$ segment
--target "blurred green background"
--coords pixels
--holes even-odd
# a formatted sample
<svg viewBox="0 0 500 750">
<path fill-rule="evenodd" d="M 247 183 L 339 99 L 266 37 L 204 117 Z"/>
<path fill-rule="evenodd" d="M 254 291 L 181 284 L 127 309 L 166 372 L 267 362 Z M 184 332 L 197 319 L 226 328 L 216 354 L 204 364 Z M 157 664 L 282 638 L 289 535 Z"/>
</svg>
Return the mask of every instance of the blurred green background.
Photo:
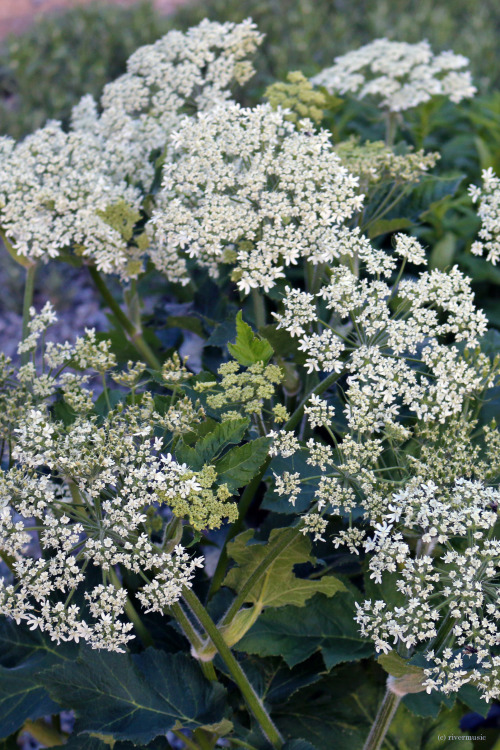
<svg viewBox="0 0 500 750">
<path fill-rule="evenodd" d="M 47 15 L 22 35 L 4 39 L 0 59 L 0 132 L 19 137 L 40 126 L 48 118 L 67 120 L 72 105 L 85 93 L 99 94 L 104 84 L 123 72 L 127 58 L 134 49 L 161 36 L 170 28 L 186 29 L 203 19 L 239 21 L 251 16 L 266 36 L 256 61 L 258 73 L 249 92 L 251 98 L 257 97 L 268 82 L 285 77 L 287 71 L 296 69 L 311 74 L 330 64 L 334 56 L 381 36 L 416 42 L 426 38 L 437 49 L 452 48 L 470 58 L 475 79 L 481 90 L 486 91 L 500 84 L 499 53 L 500 3 L 496 0 L 316 0 L 200 0 L 189 2 L 170 17 L 161 17 L 149 2 L 140 2 L 130 9 L 96 3 L 54 15 Z"/>
</svg>

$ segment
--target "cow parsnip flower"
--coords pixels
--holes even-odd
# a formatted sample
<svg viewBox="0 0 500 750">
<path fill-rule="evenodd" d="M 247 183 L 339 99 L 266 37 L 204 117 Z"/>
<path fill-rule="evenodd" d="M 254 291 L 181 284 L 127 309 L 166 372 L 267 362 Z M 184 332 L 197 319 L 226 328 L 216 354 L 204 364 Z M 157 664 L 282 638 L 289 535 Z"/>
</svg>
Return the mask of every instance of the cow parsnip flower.
<svg viewBox="0 0 500 750">
<path fill-rule="evenodd" d="M 373 97 L 383 109 L 395 113 L 413 108 L 437 95 L 444 96 L 456 103 L 473 96 L 476 92 L 470 73 L 466 68 L 469 62 L 467 58 L 449 51 L 434 54 L 427 40 L 416 44 L 391 41 L 383 37 L 334 59 L 335 65 L 324 70 L 310 80 L 316 85 L 324 86 L 330 94 L 355 94 L 358 98 Z"/>
<path fill-rule="evenodd" d="M 135 227 L 141 216 L 142 203 L 155 175 L 155 161 L 164 148 L 171 132 L 186 112 L 209 109 L 229 97 L 231 84 L 245 82 L 254 72 L 248 59 L 262 39 L 252 22 L 219 24 L 205 21 L 185 34 L 173 31 L 152 45 L 140 48 L 129 59 L 127 73 L 104 88 L 100 112 L 91 97 L 84 97 L 74 110 L 70 132 L 64 132 L 60 123 L 51 122 L 19 143 L 7 138 L 0 139 L 0 170 L 3 176 L 0 191 L 0 227 L 17 255 L 34 262 L 47 262 L 66 252 L 73 252 L 87 259 L 103 272 L 117 274 L 124 280 L 134 279 L 142 271 L 144 254 L 148 243 L 147 236 Z"/>
<path fill-rule="evenodd" d="M 314 132 L 312 126 L 298 130 L 286 119 L 286 114 L 267 105 L 246 109 L 232 104 L 184 120 L 172 136 L 164 170 L 163 184 L 147 229 L 151 242 L 149 253 L 154 264 L 171 280 L 189 281 L 186 258 L 192 258 L 215 278 L 219 275 L 219 265 L 226 263 L 233 266 L 232 278 L 243 293 L 259 288 L 269 291 L 284 274 L 285 267 L 305 258 L 315 264 L 329 262 L 337 256 L 339 227 L 361 207 L 363 196 L 357 192 L 358 181 L 348 173 L 335 153 L 326 132 Z"/>
<path fill-rule="evenodd" d="M 126 593 L 119 588 L 118 567 L 141 576 L 144 584 L 136 596 L 145 610 L 162 612 L 180 598 L 183 587 L 190 586 L 196 568 L 202 565 L 203 558 L 193 558 L 166 533 L 166 524 L 172 516 L 187 520 L 195 530 L 220 527 L 225 518 L 234 521 L 239 513 L 226 484 L 220 483 L 215 467 L 209 464 L 195 471 L 176 459 L 170 451 L 179 434 L 190 430 L 206 416 L 202 408 L 177 392 L 188 372 L 178 356 L 164 366 L 166 385 L 175 380 L 169 406 L 160 414 L 151 395 L 140 387 L 145 367 L 131 362 L 123 372 L 115 372 L 116 362 L 108 341 L 99 341 L 92 329 L 73 344 L 48 344 L 40 349 L 46 330 L 57 318 L 49 302 L 39 314 L 32 310 L 28 333 L 18 348 L 33 358 L 16 373 L 28 398 L 23 406 L 18 398 L 15 425 L 10 414 L 10 468 L 0 471 L 0 549 L 13 560 L 12 575 L 0 582 L 0 613 L 46 631 L 54 641 L 85 640 L 93 647 L 121 651 L 133 636 L 131 624 L 125 621 Z M 100 374 L 104 386 L 109 377 L 130 390 L 132 397 L 101 416 L 96 413 L 94 395 L 88 384 L 90 374 L 70 371 L 75 368 Z M 101 583 L 91 586 L 85 576 L 90 565 L 101 570 Z M 7 387 L 16 389 L 15 381 L 6 361 L 4 371 Z M 52 407 L 56 398 L 65 417 Z M 155 515 L 155 525 L 151 526 L 151 510 Z"/>
<path fill-rule="evenodd" d="M 486 260 L 495 265 L 500 261 L 500 180 L 491 168 L 482 171 L 482 187 L 471 185 L 468 190 L 473 202 L 478 204 L 477 211 L 482 225 L 478 235 L 480 239 L 471 244 L 471 252 L 478 256 L 485 256 Z"/>
<path fill-rule="evenodd" d="M 250 59 L 263 38 L 250 19 L 237 24 L 211 22 L 206 19 L 185 33 L 173 30 L 153 44 L 141 47 L 129 57 L 126 73 L 105 87 L 100 103 L 101 114 L 92 98 L 87 96 L 74 108 L 72 122 L 74 130 L 95 133 L 102 145 L 103 155 L 113 175 L 119 179 L 127 177 L 148 187 L 154 176 L 155 167 L 151 157 L 152 152 L 162 152 L 170 134 L 186 112 L 204 111 L 229 98 L 232 85 L 245 83 L 254 73 Z"/>
</svg>

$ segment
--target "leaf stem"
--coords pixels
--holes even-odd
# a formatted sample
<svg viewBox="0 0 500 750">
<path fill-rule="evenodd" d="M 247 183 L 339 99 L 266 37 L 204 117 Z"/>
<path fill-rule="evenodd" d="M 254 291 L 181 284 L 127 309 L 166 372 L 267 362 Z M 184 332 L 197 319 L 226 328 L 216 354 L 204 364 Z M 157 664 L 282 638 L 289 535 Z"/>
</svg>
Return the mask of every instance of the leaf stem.
<svg viewBox="0 0 500 750">
<path fill-rule="evenodd" d="M 37 267 L 36 264 L 32 264 L 26 267 L 26 278 L 24 292 L 23 307 L 22 330 L 22 339 L 23 341 L 29 336 L 30 309 L 32 305 L 33 301 L 35 280 Z M 21 364 L 24 365 L 30 360 L 30 352 L 23 352 L 21 356 Z"/>
<path fill-rule="evenodd" d="M 362 750 L 379 750 L 381 747 L 394 716 L 401 700 L 401 696 L 397 695 L 387 687 L 384 697 L 380 705 L 375 719 L 373 723 L 366 741 Z"/>
<path fill-rule="evenodd" d="M 161 369 L 161 363 L 145 340 L 141 330 L 137 328 L 124 312 L 109 290 L 101 275 L 95 266 L 88 266 L 90 274 L 95 285 L 100 294 L 107 305 L 113 313 L 116 319 L 144 361 L 151 367 L 156 370 Z"/>
<path fill-rule="evenodd" d="M 249 681 L 240 665 L 227 645 L 222 635 L 208 613 L 195 594 L 190 588 L 185 587 L 183 593 L 184 599 L 206 632 L 230 673 L 232 678 L 240 690 L 250 710 L 259 724 L 262 731 L 272 746 L 278 750 L 283 746 L 283 740 L 278 730 L 272 721 L 263 703 Z"/>
</svg>

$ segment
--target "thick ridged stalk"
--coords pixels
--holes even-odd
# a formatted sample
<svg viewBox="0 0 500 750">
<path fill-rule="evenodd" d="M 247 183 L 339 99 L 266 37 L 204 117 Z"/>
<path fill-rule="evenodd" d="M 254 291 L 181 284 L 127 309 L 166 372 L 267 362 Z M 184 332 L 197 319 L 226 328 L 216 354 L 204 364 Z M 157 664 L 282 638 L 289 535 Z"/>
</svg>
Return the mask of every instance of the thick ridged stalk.
<svg viewBox="0 0 500 750">
<path fill-rule="evenodd" d="M 238 687 L 249 709 L 257 721 L 262 731 L 270 743 L 276 750 L 280 750 L 283 744 L 283 740 L 261 700 L 255 691 L 238 662 L 227 645 L 222 635 L 208 613 L 192 590 L 184 587 L 183 596 L 184 600 L 200 623 L 224 662 L 233 680 Z"/>
<path fill-rule="evenodd" d="M 401 700 L 401 696 L 393 693 L 388 686 L 385 694 L 367 739 L 362 750 L 379 750 L 381 747 L 397 709 Z"/>
</svg>

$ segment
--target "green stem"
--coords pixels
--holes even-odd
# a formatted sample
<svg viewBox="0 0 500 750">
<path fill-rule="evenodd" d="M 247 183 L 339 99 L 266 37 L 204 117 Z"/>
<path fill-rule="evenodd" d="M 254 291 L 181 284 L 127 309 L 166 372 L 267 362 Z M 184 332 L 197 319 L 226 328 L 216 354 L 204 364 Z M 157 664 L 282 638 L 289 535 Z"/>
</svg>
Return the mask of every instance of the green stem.
<svg viewBox="0 0 500 750">
<path fill-rule="evenodd" d="M 264 298 L 258 289 L 252 289 L 251 292 L 253 307 L 255 323 L 257 330 L 265 326 L 267 321 L 266 314 L 266 309 L 265 302 Z"/>
<path fill-rule="evenodd" d="M 342 373 L 341 374 L 334 372 L 329 375 L 307 394 L 302 400 L 290 418 L 285 424 L 283 428 L 284 430 L 289 431 L 293 430 L 301 420 L 303 415 L 305 406 L 313 394 L 320 395 L 341 377 Z"/>
<path fill-rule="evenodd" d="M 136 327 L 123 311 L 118 303 L 109 290 L 98 270 L 93 266 L 89 266 L 89 272 L 96 287 L 103 299 L 114 315 L 116 319 L 131 341 L 143 360 L 151 367 L 156 370 L 161 369 L 161 364 L 156 356 L 145 340 L 140 329 Z"/>
<path fill-rule="evenodd" d="M 388 149 L 393 147 L 397 130 L 397 113 L 391 112 L 390 111 L 386 113 L 386 131 L 385 142 Z"/>
<path fill-rule="evenodd" d="M 362 750 L 379 750 L 381 747 L 394 716 L 401 700 L 401 696 L 396 695 L 388 687 L 371 728 L 367 739 Z"/>
<path fill-rule="evenodd" d="M 22 333 L 22 340 L 24 341 L 29 334 L 30 311 L 33 301 L 36 272 L 37 266 L 32 264 L 26 268 L 26 279 L 24 291 L 23 308 Z M 30 360 L 30 352 L 23 352 L 21 356 L 21 364 L 24 365 Z"/>
<path fill-rule="evenodd" d="M 171 613 L 181 628 L 185 636 L 190 643 L 193 650 L 197 652 L 202 650 L 204 646 L 203 640 L 199 634 L 194 628 L 178 602 L 177 602 L 170 607 Z M 211 660 L 207 661 L 199 660 L 200 666 L 206 678 L 211 681 L 217 681 L 217 677 L 214 666 Z"/>
<path fill-rule="evenodd" d="M 60 733 L 50 726 L 42 718 L 35 721 L 28 720 L 24 723 L 23 730 L 28 731 L 36 741 L 48 747 L 56 745 L 58 746 L 62 744 L 68 736 L 67 733 Z"/>
<path fill-rule="evenodd" d="M 222 635 L 208 613 L 192 590 L 185 587 L 183 593 L 184 599 L 202 626 L 223 660 L 234 681 L 239 688 L 250 710 L 259 724 L 262 731 L 272 746 L 278 750 L 283 746 L 283 740 L 278 730 L 272 721 L 260 698 L 256 693 L 238 662 L 227 645 Z"/>
</svg>

